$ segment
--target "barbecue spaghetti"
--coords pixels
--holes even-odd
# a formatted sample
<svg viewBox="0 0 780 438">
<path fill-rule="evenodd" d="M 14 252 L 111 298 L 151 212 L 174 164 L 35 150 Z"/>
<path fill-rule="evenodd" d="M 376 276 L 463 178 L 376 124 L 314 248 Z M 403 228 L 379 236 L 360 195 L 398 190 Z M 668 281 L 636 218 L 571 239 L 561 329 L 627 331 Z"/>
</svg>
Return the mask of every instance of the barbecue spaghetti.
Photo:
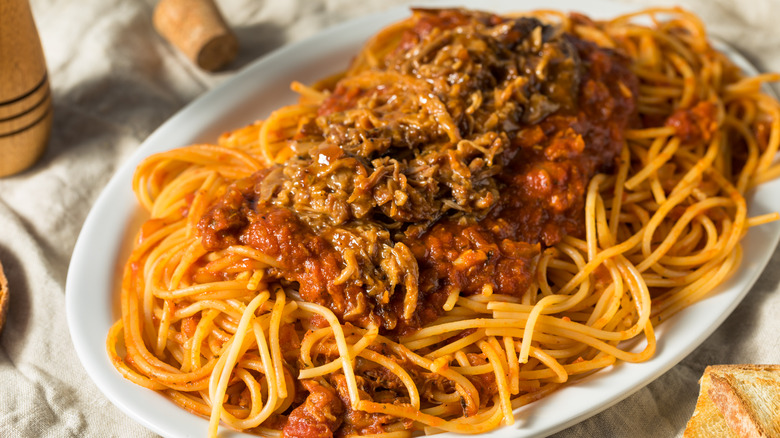
<svg viewBox="0 0 780 438">
<path fill-rule="evenodd" d="M 251 433 L 295 437 L 370 435 L 405 437 L 421 432 L 481 433 L 514 422 L 514 409 L 539 399 L 576 378 L 622 361 L 639 363 L 654 355 L 654 326 L 704 296 L 737 269 L 741 255 L 739 240 L 749 228 L 778 218 L 776 214 L 748 218 L 744 193 L 780 173 L 773 161 L 780 143 L 780 104 L 760 90 L 775 74 L 746 77 L 724 56 L 711 47 L 700 19 L 681 9 L 654 9 L 602 21 L 550 11 L 503 17 L 462 10 L 415 10 L 410 18 L 382 30 L 366 44 L 345 73 L 312 86 L 293 83 L 301 102 L 278 110 L 266 120 L 221 136 L 217 144 L 198 144 L 154 155 L 137 167 L 133 188 L 150 217 L 141 228 L 123 274 L 120 318 L 108 333 L 107 346 L 114 365 L 128 380 L 161 393 L 189 411 L 210 418 L 210 436 L 215 436 L 219 423 Z"/>
</svg>

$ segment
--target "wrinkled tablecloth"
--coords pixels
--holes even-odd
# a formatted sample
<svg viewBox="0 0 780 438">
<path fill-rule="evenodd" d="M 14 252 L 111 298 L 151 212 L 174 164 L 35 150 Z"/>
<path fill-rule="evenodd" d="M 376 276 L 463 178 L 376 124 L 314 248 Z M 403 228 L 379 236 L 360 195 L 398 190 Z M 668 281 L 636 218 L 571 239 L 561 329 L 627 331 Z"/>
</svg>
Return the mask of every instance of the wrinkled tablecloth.
<svg viewBox="0 0 780 438">
<path fill-rule="evenodd" d="M 73 247 L 90 207 L 111 175 L 151 132 L 183 106 L 217 84 L 230 78 L 243 66 L 277 48 L 345 20 L 410 2 L 399 0 L 223 0 L 218 3 L 240 40 L 241 52 L 228 70 L 215 74 L 201 72 L 156 34 L 151 23 L 154 1 L 108 0 L 63 1 L 31 0 L 48 65 L 54 101 L 53 135 L 43 159 L 31 169 L 15 176 L 0 179 L 0 257 L 11 286 L 11 304 L 8 320 L 0 338 L 0 437 L 141 437 L 154 435 L 111 404 L 88 377 L 76 355 L 68 331 L 65 312 L 66 275 Z M 775 251 L 770 264 L 743 302 L 713 335 L 678 365 L 641 390 L 603 412 L 555 435 L 560 438 L 611 436 L 636 437 L 679 437 L 694 409 L 699 380 L 705 365 L 719 363 L 780 363 L 780 251 Z M 763 71 L 780 71 L 780 1 L 691 0 L 678 3 L 697 12 L 706 22 L 709 32 L 731 43 Z"/>
</svg>

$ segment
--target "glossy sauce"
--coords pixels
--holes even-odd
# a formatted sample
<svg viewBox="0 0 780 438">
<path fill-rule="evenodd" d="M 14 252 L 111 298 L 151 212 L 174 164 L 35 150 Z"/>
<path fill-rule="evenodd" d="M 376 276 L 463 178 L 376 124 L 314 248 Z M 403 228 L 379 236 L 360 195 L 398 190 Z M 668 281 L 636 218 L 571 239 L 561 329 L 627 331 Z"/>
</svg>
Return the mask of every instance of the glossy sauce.
<svg viewBox="0 0 780 438">
<path fill-rule="evenodd" d="M 521 76 L 535 65 L 530 61 L 525 67 L 486 71 L 475 61 L 475 73 L 457 80 L 474 82 L 462 87 L 451 86 L 452 73 L 438 77 L 436 68 L 429 79 L 452 114 L 464 137 L 468 133 L 479 139 L 493 139 L 502 145 L 487 179 L 482 184 L 483 195 L 469 214 L 420 213 L 424 207 L 403 212 L 376 189 L 365 191 L 367 211 L 334 210 L 329 221 L 302 216 L 279 202 L 261 199 L 262 187 L 271 170 L 266 170 L 236 183 L 203 218 L 198 229 L 204 246 L 211 251 L 237 243 L 248 245 L 277 259 L 279 265 L 271 271 L 280 278 L 297 284 L 302 299 L 327 306 L 343 320 L 361 326 L 378 323 L 386 334 L 403 335 L 433 320 L 443 312 L 442 305 L 453 290 L 462 295 L 497 293 L 521 297 L 531 286 L 540 250 L 557 243 L 566 235 L 583 236 L 583 211 L 587 184 L 594 174 L 613 170 L 623 143 L 623 131 L 635 116 L 637 81 L 622 56 L 565 34 L 559 41 L 556 67 L 551 67 L 549 83 L 539 83 L 527 105 L 504 117 L 495 134 L 478 130 L 496 117 L 492 114 L 474 115 L 465 111 L 475 89 L 487 94 L 497 82 Z M 336 283 L 346 265 L 341 249 L 371 239 L 364 233 L 345 246 L 333 239 L 343 230 L 363 229 L 368 220 L 386 236 L 372 243 L 378 248 L 403 244 L 413 253 L 417 268 L 417 306 L 411 318 L 402 318 L 405 294 L 400 291 L 403 280 L 389 281 L 386 270 Z M 423 142 L 404 124 L 404 134 L 374 143 L 369 156 L 364 142 L 359 149 L 349 149 L 359 135 L 378 135 L 376 129 L 361 131 L 348 127 L 327 135 L 344 135 L 343 145 L 329 143 L 321 149 L 328 163 L 340 160 L 365 186 L 377 158 L 398 150 L 402 157 L 409 156 L 405 149 L 441 138 L 435 134 Z M 365 89 L 339 85 L 317 112 L 322 118 L 336 117 L 368 99 L 381 100 L 380 104 L 397 101 L 389 94 L 405 92 L 398 84 Z M 458 10 L 425 15 L 403 37 L 398 50 L 409 50 L 435 29 L 450 28 L 476 21 L 498 26 L 503 21 L 495 16 L 466 16 Z M 498 51 L 521 43 L 540 26 L 534 21 L 519 21 L 502 33 Z M 390 57 L 387 65 L 421 77 L 421 70 Z M 384 295 L 366 295 L 366 284 L 374 281 L 392 289 Z M 448 169 L 447 155 L 442 153 L 426 162 L 434 169 Z M 364 272 L 379 260 L 375 249 L 360 260 Z M 316 174 L 318 164 L 315 156 L 310 163 L 297 173 Z M 307 135 L 325 129 L 311 122 L 304 125 Z M 399 221 L 398 227 L 384 228 L 388 216 Z M 422 197 L 431 194 L 422 192 L 421 206 L 439 205 Z M 301 179 L 296 186 L 305 190 L 308 179 Z M 382 132 L 394 135 L 390 124 Z M 492 196 L 491 187 L 498 189 L 498 196 Z M 573 95 L 564 91 L 576 85 Z"/>
</svg>

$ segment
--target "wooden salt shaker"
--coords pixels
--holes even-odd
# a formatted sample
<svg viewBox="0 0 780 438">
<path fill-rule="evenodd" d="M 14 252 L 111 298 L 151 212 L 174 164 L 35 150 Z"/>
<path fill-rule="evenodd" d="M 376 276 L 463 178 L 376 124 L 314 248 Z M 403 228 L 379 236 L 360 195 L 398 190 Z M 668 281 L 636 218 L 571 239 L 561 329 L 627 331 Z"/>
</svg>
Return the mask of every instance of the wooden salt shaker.
<svg viewBox="0 0 780 438">
<path fill-rule="evenodd" d="M 52 115 L 51 96 L 45 60 L 38 33 L 33 18 L 28 0 L 0 0 L 0 177 L 20 172 L 35 163 L 44 151 L 51 131 Z"/>
</svg>

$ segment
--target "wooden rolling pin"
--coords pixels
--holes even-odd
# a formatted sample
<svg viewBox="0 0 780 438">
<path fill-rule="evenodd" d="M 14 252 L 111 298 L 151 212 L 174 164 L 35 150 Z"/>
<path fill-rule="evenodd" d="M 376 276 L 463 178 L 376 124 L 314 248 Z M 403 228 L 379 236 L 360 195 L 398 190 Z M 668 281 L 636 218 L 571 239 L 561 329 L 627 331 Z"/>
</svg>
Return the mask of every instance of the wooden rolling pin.
<svg viewBox="0 0 780 438">
<path fill-rule="evenodd" d="M 0 0 L 0 177 L 17 173 L 29 167 L 37 161 L 44 151 L 50 135 L 52 119 L 51 96 L 45 60 L 38 33 L 33 18 L 28 0 Z"/>
<path fill-rule="evenodd" d="M 153 17 L 153 23 L 159 33 L 182 52 L 194 63 L 201 68 L 208 71 L 216 71 L 222 69 L 234 59 L 238 51 L 238 43 L 237 39 L 223 18 L 214 0 L 160 0 L 156 6 Z"/>
</svg>

